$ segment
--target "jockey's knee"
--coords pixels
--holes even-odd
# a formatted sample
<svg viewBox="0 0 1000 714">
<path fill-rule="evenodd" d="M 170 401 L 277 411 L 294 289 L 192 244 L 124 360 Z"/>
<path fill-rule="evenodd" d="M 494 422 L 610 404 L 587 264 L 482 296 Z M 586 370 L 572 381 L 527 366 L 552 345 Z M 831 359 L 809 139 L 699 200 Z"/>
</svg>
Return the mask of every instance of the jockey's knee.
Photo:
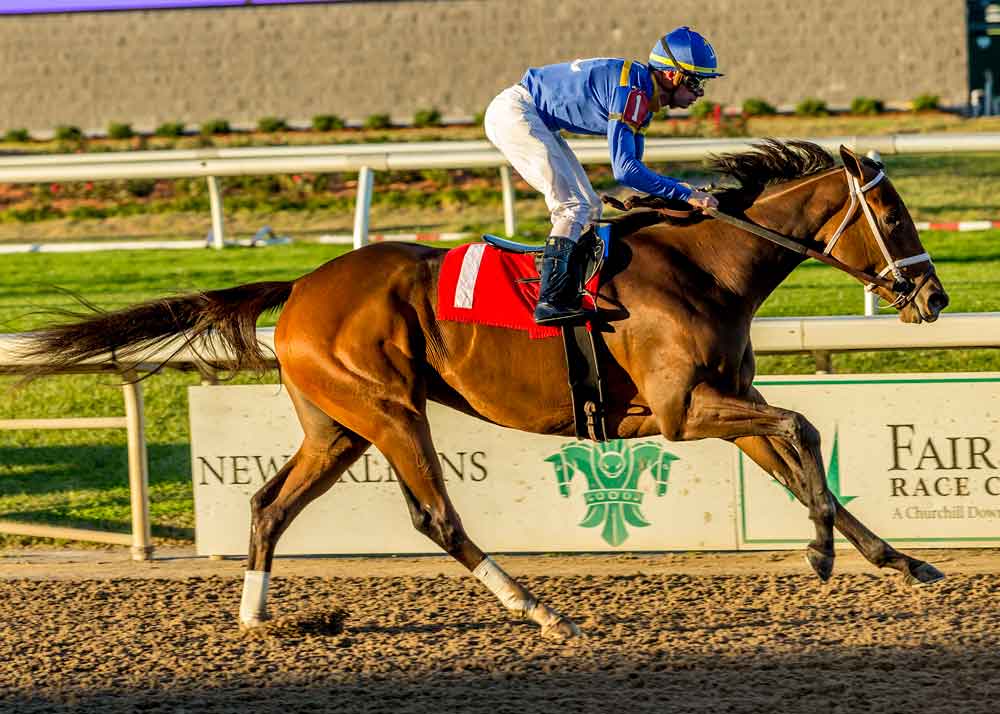
<svg viewBox="0 0 1000 714">
<path fill-rule="evenodd" d="M 577 220 L 575 218 L 559 217 L 553 216 L 552 223 L 553 226 L 551 236 L 558 237 L 567 238 L 574 242 L 577 242 L 583 230 L 585 223 Z"/>
<path fill-rule="evenodd" d="M 553 235 L 570 238 L 574 243 L 578 240 L 585 227 L 593 222 L 593 209 L 589 203 L 577 201 L 568 201 L 563 203 L 552 213 Z"/>
</svg>

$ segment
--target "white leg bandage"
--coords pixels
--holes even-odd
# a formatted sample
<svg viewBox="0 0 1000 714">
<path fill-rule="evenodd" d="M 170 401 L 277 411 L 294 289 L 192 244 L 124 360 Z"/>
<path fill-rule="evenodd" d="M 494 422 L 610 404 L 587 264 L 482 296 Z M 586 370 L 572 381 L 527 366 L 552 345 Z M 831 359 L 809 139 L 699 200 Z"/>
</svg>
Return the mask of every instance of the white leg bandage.
<svg viewBox="0 0 1000 714">
<path fill-rule="evenodd" d="M 270 573 L 265 571 L 245 571 L 245 575 L 240 610 L 240 623 L 252 626 L 257 625 L 267 619 L 266 610 Z"/>
<path fill-rule="evenodd" d="M 517 583 L 496 564 L 488 555 L 473 571 L 473 575 L 487 587 L 501 602 L 506 608 L 516 613 L 520 616 L 534 621 L 544 629 L 556 624 L 562 617 L 536 600 L 528 591 Z"/>
</svg>

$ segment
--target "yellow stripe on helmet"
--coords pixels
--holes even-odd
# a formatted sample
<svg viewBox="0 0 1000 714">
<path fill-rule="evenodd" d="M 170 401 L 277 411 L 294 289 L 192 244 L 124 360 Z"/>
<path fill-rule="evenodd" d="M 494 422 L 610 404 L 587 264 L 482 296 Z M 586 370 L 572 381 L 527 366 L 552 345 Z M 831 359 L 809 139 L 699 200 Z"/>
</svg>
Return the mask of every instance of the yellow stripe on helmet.
<svg viewBox="0 0 1000 714">
<path fill-rule="evenodd" d="M 656 61 L 669 66 L 675 66 L 679 65 L 681 69 L 693 72 L 710 73 L 717 73 L 717 68 L 711 67 L 703 67 L 682 62 L 678 60 L 677 65 L 669 58 L 653 53 L 651 53 L 648 59 Z"/>
</svg>

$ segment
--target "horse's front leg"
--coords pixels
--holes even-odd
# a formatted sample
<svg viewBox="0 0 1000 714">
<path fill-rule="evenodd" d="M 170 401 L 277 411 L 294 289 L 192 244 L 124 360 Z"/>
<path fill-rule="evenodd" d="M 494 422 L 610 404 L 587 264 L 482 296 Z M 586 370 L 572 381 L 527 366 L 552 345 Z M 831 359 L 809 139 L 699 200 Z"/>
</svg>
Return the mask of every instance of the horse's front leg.
<svg viewBox="0 0 1000 714">
<path fill-rule="evenodd" d="M 836 527 L 859 551 L 868 561 L 878 567 L 888 567 L 897 570 L 903 574 L 909 583 L 917 585 L 928 585 L 943 579 L 944 575 L 935 566 L 896 550 L 881 538 L 871 531 L 843 506 L 838 501 L 835 522 Z"/>
<path fill-rule="evenodd" d="M 831 576 L 834 560 L 833 531 L 837 502 L 827 485 L 820 449 L 819 431 L 801 414 L 769 405 L 757 391 L 752 389 L 746 396 L 725 395 L 706 383 L 700 383 L 692 389 L 685 408 L 668 409 L 657 415 L 664 436 L 676 440 L 693 440 L 714 437 L 733 441 L 769 473 L 791 490 L 808 509 L 810 519 L 814 522 L 816 536 L 807 548 L 807 559 L 819 577 L 825 581 Z M 759 445 L 763 448 L 749 448 Z"/>
<path fill-rule="evenodd" d="M 943 574 L 934 566 L 896 550 L 862 523 L 842 504 L 835 502 L 836 510 L 834 522 L 836 527 L 856 548 L 869 562 L 878 567 L 887 567 L 895 569 L 904 574 L 909 582 L 921 585 L 930 584 L 944 578 Z M 782 459 L 773 438 L 755 436 L 735 439 L 734 443 L 749 457 L 770 473 L 774 473 Z"/>
</svg>

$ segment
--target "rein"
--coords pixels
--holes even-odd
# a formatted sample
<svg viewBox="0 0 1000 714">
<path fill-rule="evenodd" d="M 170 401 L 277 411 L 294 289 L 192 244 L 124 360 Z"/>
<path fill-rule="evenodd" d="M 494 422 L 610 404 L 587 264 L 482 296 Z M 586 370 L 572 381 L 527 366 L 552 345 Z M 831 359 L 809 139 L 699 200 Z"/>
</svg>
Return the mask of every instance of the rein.
<svg viewBox="0 0 1000 714">
<path fill-rule="evenodd" d="M 712 217 L 770 241 L 784 248 L 817 260 L 849 274 L 863 282 L 870 283 L 892 290 L 894 286 L 893 282 L 885 278 L 855 268 L 827 254 L 816 251 L 796 241 L 756 224 L 719 211 L 713 208 L 704 208 L 703 212 Z"/>
</svg>

